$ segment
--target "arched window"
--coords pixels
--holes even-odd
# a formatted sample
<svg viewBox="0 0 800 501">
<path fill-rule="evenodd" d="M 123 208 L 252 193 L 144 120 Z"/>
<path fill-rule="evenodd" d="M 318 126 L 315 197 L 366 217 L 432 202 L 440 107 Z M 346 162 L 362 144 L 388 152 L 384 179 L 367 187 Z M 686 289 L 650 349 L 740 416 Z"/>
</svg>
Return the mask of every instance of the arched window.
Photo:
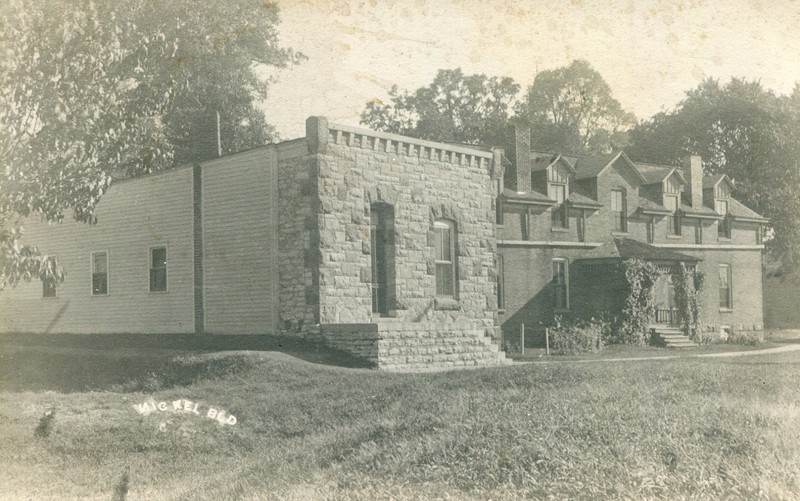
<svg viewBox="0 0 800 501">
<path fill-rule="evenodd" d="M 371 268 L 372 272 L 371 284 L 372 290 L 372 312 L 384 315 L 389 314 L 395 299 L 394 208 L 388 204 L 380 202 L 371 204 L 370 213 Z"/>
<path fill-rule="evenodd" d="M 457 259 L 455 250 L 456 248 L 456 228 L 455 223 L 449 220 L 440 219 L 435 221 L 434 225 L 435 241 L 435 262 L 436 284 L 436 297 L 456 298 L 457 294 Z"/>
</svg>

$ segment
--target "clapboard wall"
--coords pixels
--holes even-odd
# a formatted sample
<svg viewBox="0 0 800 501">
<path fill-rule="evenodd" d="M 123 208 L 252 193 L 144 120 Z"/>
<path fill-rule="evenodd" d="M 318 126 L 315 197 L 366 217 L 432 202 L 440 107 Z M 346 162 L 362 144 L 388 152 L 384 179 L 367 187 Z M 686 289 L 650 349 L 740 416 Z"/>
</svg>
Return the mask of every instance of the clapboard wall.
<svg viewBox="0 0 800 501">
<path fill-rule="evenodd" d="M 275 147 L 264 147 L 202 163 L 202 219 L 204 311 L 205 332 L 213 334 L 236 334 L 269 333 L 275 331 L 277 318 L 277 275 L 278 241 L 276 236 L 277 200 L 277 153 Z"/>
<path fill-rule="evenodd" d="M 72 333 L 185 333 L 194 331 L 193 302 L 193 185 L 191 168 L 179 168 L 163 173 L 114 183 L 97 206 L 97 224 L 92 226 L 67 219 L 63 223 L 49 225 L 32 216 L 24 222 L 24 242 L 37 245 L 44 254 L 56 255 L 66 274 L 65 281 L 57 286 L 56 297 L 43 298 L 42 283 L 38 278 L 0 292 L 0 332 Z M 149 292 L 149 253 L 152 246 L 167 246 L 167 290 L 163 292 Z M 91 253 L 108 252 L 108 295 L 92 295 Z"/>
</svg>

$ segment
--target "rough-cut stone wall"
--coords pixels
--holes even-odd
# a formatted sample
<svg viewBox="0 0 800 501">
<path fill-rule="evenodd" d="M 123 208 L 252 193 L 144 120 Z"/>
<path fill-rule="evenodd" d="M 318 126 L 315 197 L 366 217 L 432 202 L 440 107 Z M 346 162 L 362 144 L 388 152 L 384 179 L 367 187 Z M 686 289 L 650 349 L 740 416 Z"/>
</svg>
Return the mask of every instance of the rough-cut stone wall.
<svg viewBox="0 0 800 501">
<path fill-rule="evenodd" d="M 309 150 L 313 153 L 318 179 L 319 278 L 320 324 L 359 324 L 382 321 L 371 312 L 370 205 L 374 202 L 383 202 L 394 206 L 395 250 L 395 304 L 389 306 L 398 322 L 477 322 L 488 335 L 495 335 L 496 293 L 494 218 L 491 153 L 336 126 L 329 128 L 325 119 L 311 118 L 307 124 Z M 456 302 L 437 301 L 435 297 L 435 280 L 433 224 L 437 218 L 451 219 L 456 225 L 458 281 Z"/>
<path fill-rule="evenodd" d="M 317 332 L 318 316 L 318 294 L 314 286 L 316 261 L 315 256 L 318 252 L 315 246 L 316 218 L 313 211 L 316 187 L 314 158 L 308 155 L 305 142 L 300 142 L 295 148 L 279 156 L 278 171 L 278 195 L 279 283 L 279 312 L 278 327 L 281 332 L 288 334 Z"/>
</svg>

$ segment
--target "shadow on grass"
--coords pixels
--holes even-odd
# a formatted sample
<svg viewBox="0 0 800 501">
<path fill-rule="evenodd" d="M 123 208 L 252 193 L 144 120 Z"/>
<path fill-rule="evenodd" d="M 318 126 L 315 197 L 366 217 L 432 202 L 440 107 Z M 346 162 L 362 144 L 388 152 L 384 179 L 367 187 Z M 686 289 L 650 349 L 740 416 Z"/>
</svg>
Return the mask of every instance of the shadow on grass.
<svg viewBox="0 0 800 501">
<path fill-rule="evenodd" d="M 248 336 L 138 335 L 119 334 L 109 335 L 5 335 L 0 335 L 0 391 L 38 391 L 79 392 L 92 390 L 135 391 L 149 391 L 191 384 L 200 379 L 235 374 L 252 366 L 254 359 L 244 354 L 224 353 L 233 351 L 280 352 L 314 363 L 348 367 L 371 367 L 367 361 L 313 341 L 299 338 L 266 335 Z"/>
</svg>

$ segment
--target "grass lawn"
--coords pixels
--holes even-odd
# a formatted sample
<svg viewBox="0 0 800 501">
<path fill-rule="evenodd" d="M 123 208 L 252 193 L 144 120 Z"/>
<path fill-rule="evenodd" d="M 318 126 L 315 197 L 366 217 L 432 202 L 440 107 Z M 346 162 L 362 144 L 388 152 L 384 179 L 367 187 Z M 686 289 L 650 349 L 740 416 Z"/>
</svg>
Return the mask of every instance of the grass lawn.
<svg viewBox="0 0 800 501">
<path fill-rule="evenodd" d="M 8 349 L 8 339 L 0 351 L 0 499 L 111 499 L 127 491 L 127 499 L 546 499 L 796 499 L 800 492 L 800 352 L 732 358 L 602 363 L 521 364 L 509 367 L 428 374 L 396 374 L 316 364 L 282 353 L 263 351 L 154 350 L 129 348 L 124 357 L 112 350 L 31 346 Z M 182 398 L 199 405 L 199 414 L 157 410 L 142 416 L 133 406 L 150 401 L 171 403 Z M 62 380 L 82 371 L 94 375 L 95 392 Z M 224 425 L 206 417 L 209 406 L 236 416 L 236 424 Z M 43 363 L 57 354 L 59 364 Z M 61 391 L 44 391 L 51 384 Z M 41 417 L 51 410 L 53 419 Z"/>
</svg>

